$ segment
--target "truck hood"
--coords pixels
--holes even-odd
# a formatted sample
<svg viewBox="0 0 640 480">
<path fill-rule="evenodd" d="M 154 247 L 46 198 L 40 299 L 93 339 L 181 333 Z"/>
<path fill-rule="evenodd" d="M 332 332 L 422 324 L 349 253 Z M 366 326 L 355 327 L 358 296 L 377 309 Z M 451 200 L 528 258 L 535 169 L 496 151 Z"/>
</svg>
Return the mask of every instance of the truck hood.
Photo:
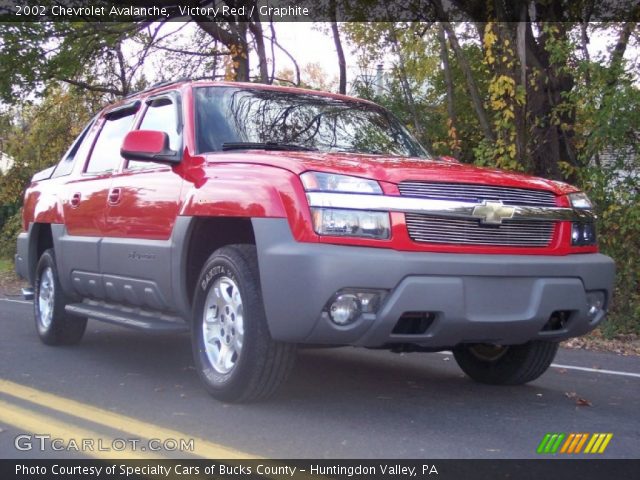
<svg viewBox="0 0 640 480">
<path fill-rule="evenodd" d="M 395 184 L 405 181 L 426 181 L 482 184 L 552 191 L 558 195 L 578 191 L 575 187 L 556 181 L 497 169 L 485 168 L 439 159 L 428 159 L 345 153 L 337 153 L 266 151 L 242 151 L 221 153 L 207 156 L 207 161 L 214 163 L 238 163 L 267 165 L 286 169 L 298 175 L 306 171 L 315 171 L 357 176 Z"/>
</svg>

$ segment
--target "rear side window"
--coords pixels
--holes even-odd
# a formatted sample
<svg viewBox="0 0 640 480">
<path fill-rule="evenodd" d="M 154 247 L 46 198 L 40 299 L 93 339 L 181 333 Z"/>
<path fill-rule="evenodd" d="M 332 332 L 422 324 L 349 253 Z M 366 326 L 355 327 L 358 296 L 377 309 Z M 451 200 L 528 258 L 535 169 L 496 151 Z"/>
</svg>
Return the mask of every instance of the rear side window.
<svg viewBox="0 0 640 480">
<path fill-rule="evenodd" d="M 108 172 L 114 170 L 121 161 L 120 150 L 124 137 L 128 133 L 132 126 L 135 114 L 134 111 L 125 115 L 120 115 L 107 118 L 99 134 L 93 149 L 86 169 L 86 173 L 93 173 Z"/>
<path fill-rule="evenodd" d="M 57 166 L 52 176 L 52 178 L 69 175 L 72 171 L 76 158 L 85 156 L 90 146 L 90 139 L 88 138 L 88 134 L 95 122 L 96 117 L 94 117 L 76 139 Z"/>
</svg>

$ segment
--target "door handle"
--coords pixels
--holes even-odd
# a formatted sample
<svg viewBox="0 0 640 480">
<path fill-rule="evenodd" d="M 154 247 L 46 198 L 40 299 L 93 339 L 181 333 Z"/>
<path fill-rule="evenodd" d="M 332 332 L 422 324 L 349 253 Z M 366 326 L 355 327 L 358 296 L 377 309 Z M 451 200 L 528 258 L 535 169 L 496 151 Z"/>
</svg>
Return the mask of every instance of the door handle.
<svg viewBox="0 0 640 480">
<path fill-rule="evenodd" d="M 108 200 L 109 204 L 116 204 L 120 201 L 121 197 L 121 192 L 122 194 L 121 188 L 117 187 L 111 189 L 109 193 Z"/>
<path fill-rule="evenodd" d="M 71 198 L 71 200 L 70 202 L 72 207 L 78 207 L 80 203 L 81 199 L 81 194 L 79 193 L 74 193 Z"/>
</svg>

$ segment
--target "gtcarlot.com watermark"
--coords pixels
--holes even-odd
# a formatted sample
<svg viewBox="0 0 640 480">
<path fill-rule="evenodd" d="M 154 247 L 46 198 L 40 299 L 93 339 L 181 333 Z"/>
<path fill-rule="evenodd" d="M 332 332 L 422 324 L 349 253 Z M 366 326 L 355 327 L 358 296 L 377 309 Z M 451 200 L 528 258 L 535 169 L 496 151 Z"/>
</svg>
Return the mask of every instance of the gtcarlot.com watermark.
<svg viewBox="0 0 640 480">
<path fill-rule="evenodd" d="M 119 438 L 112 439 L 94 438 L 63 439 L 46 434 L 20 434 L 14 438 L 14 447 L 20 451 L 63 451 L 86 452 L 98 451 L 105 452 L 140 451 L 194 452 L 195 447 L 194 439 L 176 439 L 172 438 L 154 439 Z"/>
</svg>

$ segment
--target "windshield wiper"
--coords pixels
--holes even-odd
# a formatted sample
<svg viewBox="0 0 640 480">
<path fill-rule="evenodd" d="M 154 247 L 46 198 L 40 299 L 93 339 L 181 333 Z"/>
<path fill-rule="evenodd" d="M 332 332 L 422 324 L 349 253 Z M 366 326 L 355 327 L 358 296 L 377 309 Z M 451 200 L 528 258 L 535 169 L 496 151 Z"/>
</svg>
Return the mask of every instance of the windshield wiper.
<svg viewBox="0 0 640 480">
<path fill-rule="evenodd" d="M 251 149 L 270 150 L 295 151 L 317 151 L 316 148 L 301 145 L 275 142 L 226 142 L 222 144 L 222 151 Z"/>
</svg>

